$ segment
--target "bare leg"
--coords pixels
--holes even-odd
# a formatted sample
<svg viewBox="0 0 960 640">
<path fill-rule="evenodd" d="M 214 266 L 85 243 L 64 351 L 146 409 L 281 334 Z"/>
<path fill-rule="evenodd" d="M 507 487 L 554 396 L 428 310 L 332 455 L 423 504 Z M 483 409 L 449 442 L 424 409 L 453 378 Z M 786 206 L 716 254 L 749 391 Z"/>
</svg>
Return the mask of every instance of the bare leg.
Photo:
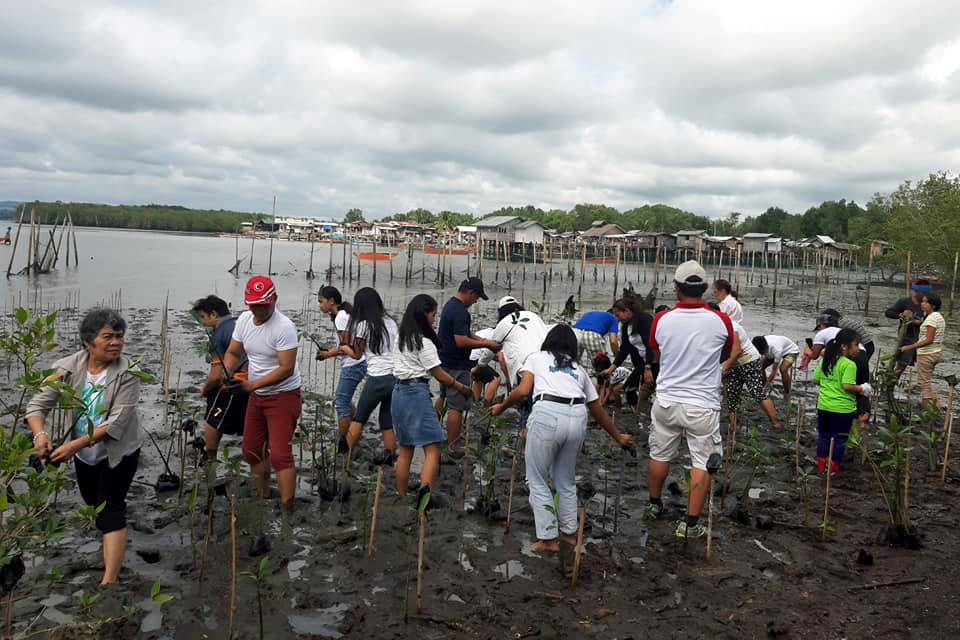
<svg viewBox="0 0 960 640">
<path fill-rule="evenodd" d="M 414 447 L 410 446 L 399 446 L 398 458 L 395 470 L 396 489 L 399 496 L 405 496 L 407 493 L 410 467 L 414 451 Z"/>
<path fill-rule="evenodd" d="M 774 428 L 778 429 L 782 428 L 776 409 L 772 401 L 768 398 L 760 403 L 762 408 L 771 420 L 773 422 Z"/>
<path fill-rule="evenodd" d="M 785 397 L 789 397 L 791 395 L 792 381 L 790 369 L 789 365 L 785 366 L 787 363 L 782 363 L 780 367 L 780 371 Z"/>
<path fill-rule="evenodd" d="M 276 475 L 281 505 L 290 504 L 294 499 L 296 483 L 296 467 L 276 471 Z"/>
<path fill-rule="evenodd" d="M 669 463 L 658 461 L 651 459 L 648 468 L 648 474 L 649 496 L 652 498 L 660 498 L 664 482 L 669 473 Z"/>
<path fill-rule="evenodd" d="M 708 471 L 692 467 L 691 472 L 691 485 L 688 503 L 687 514 L 693 516 L 700 516 L 707 494 L 710 481 Z"/>
<path fill-rule="evenodd" d="M 499 377 L 498 377 L 488 383 L 484 392 L 484 398 L 488 403 L 492 404 L 496 396 L 500 383 Z"/>
<path fill-rule="evenodd" d="M 360 439 L 362 428 L 361 422 L 351 421 L 346 436 L 347 443 L 350 450 L 354 448 Z"/>
<path fill-rule="evenodd" d="M 421 470 L 421 486 L 429 485 L 431 490 L 435 489 L 440 465 L 440 450 L 439 445 L 434 444 L 424 446 L 424 461 Z"/>
<path fill-rule="evenodd" d="M 109 532 L 103 535 L 103 556 L 105 569 L 101 584 L 107 584 L 116 582 L 120 570 L 123 562 L 127 541 L 127 528 Z"/>
<path fill-rule="evenodd" d="M 395 453 L 397 447 L 395 433 L 393 429 L 389 429 L 382 432 L 382 436 L 385 449 Z"/>
<path fill-rule="evenodd" d="M 462 414 L 460 411 L 449 409 L 447 413 L 447 442 L 449 447 L 456 443 L 460 436 L 462 421 Z"/>
<path fill-rule="evenodd" d="M 211 461 L 216 460 L 218 448 L 222 435 L 217 429 L 208 424 L 204 424 L 204 439 L 207 459 Z"/>
</svg>

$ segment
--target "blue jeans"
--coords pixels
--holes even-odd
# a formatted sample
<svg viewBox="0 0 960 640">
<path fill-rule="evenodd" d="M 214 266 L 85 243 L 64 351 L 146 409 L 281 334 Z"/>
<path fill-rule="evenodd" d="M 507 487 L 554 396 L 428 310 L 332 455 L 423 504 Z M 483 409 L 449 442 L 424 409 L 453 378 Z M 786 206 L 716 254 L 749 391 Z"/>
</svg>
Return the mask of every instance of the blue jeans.
<svg viewBox="0 0 960 640">
<path fill-rule="evenodd" d="M 365 377 L 368 363 L 364 362 L 348 367 L 341 368 L 340 378 L 335 393 L 335 405 L 338 419 L 349 417 L 351 412 L 352 401 L 356 388 Z"/>
<path fill-rule="evenodd" d="M 575 470 L 578 454 L 586 435 L 587 421 L 587 410 L 585 405 L 568 405 L 544 401 L 534 403 L 527 424 L 528 433 L 525 449 L 527 483 L 529 490 L 529 502 L 535 518 L 537 537 L 542 540 L 556 538 L 559 533 L 568 534 L 576 533 L 578 526 L 577 488 L 575 482 Z M 549 484 L 551 478 L 559 499 L 556 515 L 551 512 L 554 506 L 553 497 Z"/>
</svg>

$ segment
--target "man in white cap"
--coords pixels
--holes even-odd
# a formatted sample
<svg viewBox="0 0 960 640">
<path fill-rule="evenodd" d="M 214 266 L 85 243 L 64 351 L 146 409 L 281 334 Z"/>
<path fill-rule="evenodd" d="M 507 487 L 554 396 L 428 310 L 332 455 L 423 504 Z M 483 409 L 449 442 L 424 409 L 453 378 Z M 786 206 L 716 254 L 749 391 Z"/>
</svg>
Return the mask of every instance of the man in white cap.
<svg viewBox="0 0 960 640">
<path fill-rule="evenodd" d="M 525 310 L 513 296 L 503 296 L 498 303 L 498 323 L 494 330 L 493 341 L 501 345 L 503 362 L 506 368 L 504 372 L 511 386 L 517 384 L 519 370 L 530 354 L 539 352 L 547 333 L 546 325 L 536 313 Z M 494 354 L 487 352 L 480 357 L 479 365 L 486 365 L 492 358 Z"/>
<path fill-rule="evenodd" d="M 649 439 L 651 461 L 648 470 L 649 494 L 648 517 L 659 518 L 663 509 L 661 494 L 664 482 L 669 473 L 669 464 L 678 452 L 681 437 L 685 435 L 692 461 L 690 488 L 686 517 L 677 524 L 676 535 L 683 538 L 704 536 L 706 528 L 698 522 L 710 483 L 706 466 L 707 460 L 712 453 L 723 453 L 719 423 L 721 406 L 722 361 L 740 350 L 739 340 L 728 316 L 709 307 L 701 298 L 709 286 L 706 273 L 698 262 L 691 260 L 678 266 L 674 278 L 677 306 L 657 314 L 651 329 L 650 348 L 659 354 L 660 370 L 658 375 L 656 400 L 651 412 L 652 421 Z"/>
</svg>

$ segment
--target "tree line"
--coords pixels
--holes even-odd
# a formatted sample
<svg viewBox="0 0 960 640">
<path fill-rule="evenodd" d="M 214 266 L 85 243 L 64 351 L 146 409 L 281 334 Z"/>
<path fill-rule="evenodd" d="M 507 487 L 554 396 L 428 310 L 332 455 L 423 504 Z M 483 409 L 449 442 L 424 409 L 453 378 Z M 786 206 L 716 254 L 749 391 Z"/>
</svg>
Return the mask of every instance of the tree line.
<svg viewBox="0 0 960 640">
<path fill-rule="evenodd" d="M 955 254 L 960 245 L 960 177 L 941 171 L 916 182 L 906 181 L 890 194 L 877 193 L 865 206 L 844 199 L 826 201 L 801 213 L 792 213 L 774 206 L 753 217 L 734 211 L 722 219 L 710 218 L 664 204 L 645 205 L 622 211 L 605 204 L 578 204 L 569 210 L 555 209 L 545 210 L 535 206 L 505 207 L 480 215 L 444 210 L 436 213 L 420 208 L 387 216 L 383 220 L 408 221 L 443 229 L 472 224 L 485 217 L 508 215 L 536 221 L 559 232 L 584 231 L 596 221 L 619 224 L 623 229 L 674 233 L 686 229 L 702 229 L 713 235 L 740 235 L 752 232 L 763 232 L 790 239 L 827 235 L 837 241 L 858 244 L 865 253 L 873 239 L 889 240 L 893 245 L 892 251 L 880 260 L 880 264 L 894 265 L 904 262 L 905 252 L 910 251 L 915 264 L 943 271 L 952 269 Z M 76 225 L 190 232 L 236 232 L 241 223 L 267 219 L 266 214 L 220 210 L 201 210 L 172 205 L 112 205 L 64 202 L 28 202 L 29 207 L 35 208 L 43 224 L 51 224 L 70 211 Z M 364 212 L 353 207 L 343 216 L 346 222 L 364 221 Z"/>
</svg>

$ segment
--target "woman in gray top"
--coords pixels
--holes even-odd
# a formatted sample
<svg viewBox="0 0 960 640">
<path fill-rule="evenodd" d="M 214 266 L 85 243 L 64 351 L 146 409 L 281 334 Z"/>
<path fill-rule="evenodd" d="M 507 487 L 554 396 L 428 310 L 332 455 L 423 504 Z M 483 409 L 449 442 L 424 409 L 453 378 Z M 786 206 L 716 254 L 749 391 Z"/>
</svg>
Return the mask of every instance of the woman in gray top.
<svg viewBox="0 0 960 640">
<path fill-rule="evenodd" d="M 126 323 L 120 314 L 110 309 L 93 309 L 80 322 L 79 332 L 84 348 L 80 351 L 55 362 L 50 380 L 71 385 L 75 403 L 71 436 L 56 449 L 44 429 L 45 418 L 57 404 L 62 388 L 55 385 L 44 386 L 28 403 L 26 421 L 32 433 L 37 454 L 59 464 L 75 458 L 77 483 L 85 503 L 92 506 L 105 505 L 96 518 L 96 526 L 103 535 L 104 573 L 101 584 L 116 582 L 124 556 L 127 541 L 126 518 L 126 495 L 136 472 L 143 436 L 136 409 L 139 398 L 139 379 L 129 371 L 130 362 L 122 356 Z"/>
</svg>

